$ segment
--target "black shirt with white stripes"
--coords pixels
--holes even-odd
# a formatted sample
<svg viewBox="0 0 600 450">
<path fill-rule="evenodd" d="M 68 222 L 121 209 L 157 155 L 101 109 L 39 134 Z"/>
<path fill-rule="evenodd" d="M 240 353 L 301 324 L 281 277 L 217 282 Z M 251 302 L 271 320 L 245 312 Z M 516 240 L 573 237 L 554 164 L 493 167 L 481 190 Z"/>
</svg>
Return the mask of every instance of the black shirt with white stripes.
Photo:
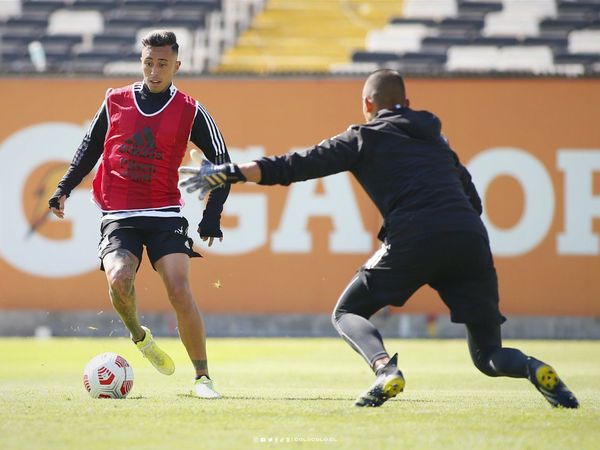
<svg viewBox="0 0 600 450">
<path fill-rule="evenodd" d="M 91 172 L 104 151 L 104 142 L 108 129 L 108 118 L 106 106 L 106 102 L 103 102 L 76 152 L 68 170 L 60 182 L 55 196 L 69 195 L 74 188 L 79 185 L 85 176 Z M 222 136 L 214 120 L 203 106 L 197 102 L 197 111 L 190 134 L 190 141 L 201 149 L 207 159 L 216 164 L 230 162 L 230 158 Z M 229 185 L 224 188 L 212 191 L 207 202 L 200 227 L 201 236 L 216 237 L 221 237 L 220 224 L 220 218 L 224 203 L 230 191 Z M 161 93 L 152 93 L 142 82 L 134 83 L 134 91 L 137 103 L 144 114 L 154 114 L 163 108 L 176 91 L 173 85 Z"/>
</svg>

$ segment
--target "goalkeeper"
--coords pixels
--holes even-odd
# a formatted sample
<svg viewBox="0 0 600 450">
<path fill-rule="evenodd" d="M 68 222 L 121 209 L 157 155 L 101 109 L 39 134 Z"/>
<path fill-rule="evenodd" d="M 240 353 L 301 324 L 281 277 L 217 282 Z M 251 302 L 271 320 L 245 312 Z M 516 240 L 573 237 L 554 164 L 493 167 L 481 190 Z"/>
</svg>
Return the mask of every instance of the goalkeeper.
<svg viewBox="0 0 600 450">
<path fill-rule="evenodd" d="M 384 69 L 372 73 L 365 82 L 362 94 L 362 109 L 367 124 L 352 126 L 345 132 L 307 150 L 274 157 L 265 157 L 250 163 L 214 165 L 204 160 L 199 168 L 185 167 L 179 171 L 192 176 L 179 183 L 189 191 L 199 190 L 202 198 L 212 189 L 232 183 L 250 181 L 265 185 L 283 185 L 347 171 L 353 174 L 382 214 L 384 221 L 379 237 L 384 244 L 358 271 L 341 295 L 332 313 L 332 322 L 339 334 L 365 359 L 376 375 L 374 383 L 356 402 L 356 406 L 379 406 L 403 390 L 406 381 L 398 368 L 397 353 L 390 357 L 384 346 L 381 335 L 368 318 L 387 305 L 402 306 L 418 288 L 427 284 L 436 290 L 449 309 L 452 321 L 466 324 L 468 346 L 474 365 L 486 375 L 529 379 L 551 405 L 572 408 L 579 407 L 576 398 L 559 378 L 552 367 L 515 349 L 502 347 L 501 324 L 506 320 L 499 311 L 498 284 L 486 230 L 480 218 L 482 205 L 470 175 L 441 133 L 441 122 L 430 112 L 410 110 L 402 77 L 395 71 Z"/>
</svg>

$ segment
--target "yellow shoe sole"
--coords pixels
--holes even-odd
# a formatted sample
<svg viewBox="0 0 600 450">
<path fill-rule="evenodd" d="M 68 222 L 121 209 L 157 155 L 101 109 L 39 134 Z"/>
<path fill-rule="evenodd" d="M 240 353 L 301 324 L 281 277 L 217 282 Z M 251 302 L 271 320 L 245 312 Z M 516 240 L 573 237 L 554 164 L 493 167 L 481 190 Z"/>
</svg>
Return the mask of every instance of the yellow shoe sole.
<svg viewBox="0 0 600 450">
<path fill-rule="evenodd" d="M 387 381 L 384 386 L 383 389 L 384 394 L 386 395 L 388 399 L 395 397 L 399 393 L 403 391 L 405 386 L 405 382 L 404 378 L 400 377 L 396 377 Z"/>
<path fill-rule="evenodd" d="M 549 391 L 553 391 L 556 387 L 559 382 L 559 378 L 555 370 L 551 366 L 547 365 L 541 365 L 536 371 L 535 376 L 537 381 L 542 388 Z"/>
</svg>

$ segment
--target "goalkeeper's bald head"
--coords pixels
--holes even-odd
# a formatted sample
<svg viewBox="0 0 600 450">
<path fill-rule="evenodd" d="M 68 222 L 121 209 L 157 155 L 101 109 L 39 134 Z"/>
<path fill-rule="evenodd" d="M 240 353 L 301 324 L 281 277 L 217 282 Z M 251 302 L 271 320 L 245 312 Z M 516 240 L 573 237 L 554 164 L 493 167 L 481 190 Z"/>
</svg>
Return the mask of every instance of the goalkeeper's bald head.
<svg viewBox="0 0 600 450">
<path fill-rule="evenodd" d="M 392 109 L 409 105 L 406 96 L 404 81 L 399 72 L 389 69 L 380 69 L 370 74 L 364 84 L 362 95 L 363 101 L 363 112 L 367 120 L 371 120 L 380 109 Z"/>
</svg>

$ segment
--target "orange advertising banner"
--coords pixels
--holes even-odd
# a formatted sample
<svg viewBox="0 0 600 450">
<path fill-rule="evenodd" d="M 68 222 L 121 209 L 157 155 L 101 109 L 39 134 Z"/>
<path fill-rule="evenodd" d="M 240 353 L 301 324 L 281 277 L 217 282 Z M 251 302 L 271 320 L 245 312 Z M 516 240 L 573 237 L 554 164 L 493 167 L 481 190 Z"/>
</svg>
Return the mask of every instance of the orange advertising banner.
<svg viewBox="0 0 600 450">
<path fill-rule="evenodd" d="M 445 134 L 471 173 L 484 201 L 484 218 L 489 230 L 499 276 L 502 311 L 508 315 L 600 316 L 600 79 L 408 79 L 407 88 L 412 108 L 434 111 L 442 120 Z M 98 270 L 99 212 L 89 198 L 90 176 L 68 198 L 63 222 L 48 216 L 47 201 L 74 154 L 107 89 L 135 81 L 124 79 L 4 79 L 0 135 L 0 309 L 104 310 L 110 307 L 104 275 Z M 380 246 L 375 237 L 382 219 L 350 175 L 346 173 L 285 187 L 234 186 L 225 207 L 222 224 L 225 239 L 209 248 L 200 242 L 194 230 L 201 217 L 202 205 L 193 195 L 185 194 L 185 213 L 202 258 L 191 261 L 192 288 L 204 312 L 293 313 L 328 313 L 357 268 Z M 345 130 L 350 124 L 361 122 L 361 80 L 332 78 L 300 79 L 179 79 L 177 86 L 203 103 L 222 131 L 233 160 L 239 162 L 307 147 Z M 140 310 L 167 310 L 171 308 L 158 276 L 145 260 L 140 269 L 136 285 Z M 432 289 L 422 288 L 401 311 L 415 313 L 446 313 L 445 307 Z"/>
</svg>

